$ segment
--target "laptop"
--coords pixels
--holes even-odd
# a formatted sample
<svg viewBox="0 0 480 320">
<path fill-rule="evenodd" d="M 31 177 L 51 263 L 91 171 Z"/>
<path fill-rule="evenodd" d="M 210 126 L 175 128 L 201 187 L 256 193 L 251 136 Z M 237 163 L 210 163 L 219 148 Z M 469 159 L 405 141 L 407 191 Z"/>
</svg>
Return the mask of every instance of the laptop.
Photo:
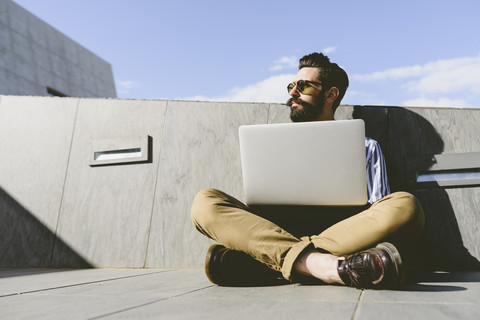
<svg viewBox="0 0 480 320">
<path fill-rule="evenodd" d="M 320 121 L 312 122 L 250 125 L 240 126 L 239 130 L 240 152 L 246 205 L 300 205 L 323 206 L 347 206 L 364 205 L 367 201 L 366 162 L 365 143 L 365 128 L 364 121 L 360 119 L 353 120 Z"/>
</svg>

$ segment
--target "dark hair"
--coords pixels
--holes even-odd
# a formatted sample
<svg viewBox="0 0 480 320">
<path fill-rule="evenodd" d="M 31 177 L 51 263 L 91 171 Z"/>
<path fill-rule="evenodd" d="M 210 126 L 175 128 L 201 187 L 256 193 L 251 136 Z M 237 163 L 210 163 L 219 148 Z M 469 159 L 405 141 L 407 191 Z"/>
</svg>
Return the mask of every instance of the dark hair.
<svg viewBox="0 0 480 320">
<path fill-rule="evenodd" d="M 327 90 L 332 87 L 336 87 L 339 91 L 339 97 L 334 101 L 333 108 L 333 112 L 337 108 L 344 96 L 349 84 L 348 76 L 346 72 L 340 67 L 335 63 L 330 62 L 328 57 L 321 53 L 312 53 L 301 58 L 299 62 L 299 69 L 306 67 L 312 67 L 320 69 L 319 76 L 319 80 Z"/>
</svg>

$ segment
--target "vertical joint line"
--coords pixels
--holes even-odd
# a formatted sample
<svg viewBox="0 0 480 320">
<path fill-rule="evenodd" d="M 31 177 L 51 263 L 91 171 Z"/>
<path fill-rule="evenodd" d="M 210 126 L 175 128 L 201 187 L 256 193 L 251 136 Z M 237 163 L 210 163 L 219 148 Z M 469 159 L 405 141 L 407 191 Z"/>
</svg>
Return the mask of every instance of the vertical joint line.
<svg viewBox="0 0 480 320">
<path fill-rule="evenodd" d="M 356 320 L 358 318 L 359 308 L 360 310 L 360 305 L 363 299 L 363 296 L 365 291 L 362 289 L 361 293 L 360 293 L 358 301 L 353 314 L 352 316 L 352 320 Z"/>
<path fill-rule="evenodd" d="M 167 99 L 164 114 L 164 121 L 159 146 L 159 150 L 157 154 L 158 158 L 158 163 L 156 171 L 154 190 L 151 211 L 150 221 L 148 229 L 147 238 L 147 242 L 145 250 L 145 256 L 143 266 L 145 269 L 148 256 L 149 247 L 152 227 L 153 217 L 154 213 L 157 190 L 159 170 L 161 163 L 161 153 L 163 146 L 164 142 L 165 130 L 167 122 L 167 113 L 169 102 Z"/>
<path fill-rule="evenodd" d="M 73 124 L 72 132 L 71 136 L 69 149 L 65 171 L 63 184 L 58 213 L 57 221 L 55 229 L 54 240 L 49 265 L 51 268 L 53 261 L 54 255 L 58 237 L 58 231 L 61 215 L 63 203 L 67 179 L 68 172 L 70 161 L 74 138 L 77 120 L 80 101 L 78 98 L 77 102 Z"/>
<path fill-rule="evenodd" d="M 267 113 L 267 124 L 270 124 L 270 118 L 271 104 L 268 104 Z"/>
<path fill-rule="evenodd" d="M 390 143 L 389 138 L 389 133 L 390 115 L 390 111 L 388 107 L 385 108 L 386 114 L 386 144 L 385 148 L 389 148 L 388 147 Z"/>
</svg>

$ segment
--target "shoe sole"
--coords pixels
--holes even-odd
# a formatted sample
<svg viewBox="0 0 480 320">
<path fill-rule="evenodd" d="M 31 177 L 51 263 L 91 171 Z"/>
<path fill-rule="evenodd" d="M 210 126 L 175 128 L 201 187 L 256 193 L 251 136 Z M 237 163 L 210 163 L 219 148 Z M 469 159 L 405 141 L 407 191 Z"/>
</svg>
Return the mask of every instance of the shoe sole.
<svg viewBox="0 0 480 320">
<path fill-rule="evenodd" d="M 399 252 L 393 244 L 386 242 L 377 245 L 376 248 L 385 250 L 387 252 L 391 259 L 395 267 L 395 269 L 397 276 L 397 280 L 394 284 L 394 287 L 397 287 L 403 284 L 405 278 L 405 274 L 402 260 Z"/>
<path fill-rule="evenodd" d="M 225 248 L 223 245 L 218 244 L 214 244 L 209 247 L 209 248 L 206 255 L 205 261 L 205 265 L 204 270 L 205 268 L 205 273 L 210 282 L 214 284 L 219 285 L 220 283 L 219 279 L 216 278 L 212 269 L 213 265 L 213 259 L 218 251 L 219 250 Z"/>
</svg>

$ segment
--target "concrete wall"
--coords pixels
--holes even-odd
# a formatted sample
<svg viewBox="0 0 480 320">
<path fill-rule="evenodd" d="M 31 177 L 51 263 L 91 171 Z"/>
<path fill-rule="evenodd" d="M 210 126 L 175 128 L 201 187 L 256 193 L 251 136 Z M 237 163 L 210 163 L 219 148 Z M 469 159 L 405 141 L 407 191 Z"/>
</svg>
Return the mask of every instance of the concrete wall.
<svg viewBox="0 0 480 320">
<path fill-rule="evenodd" d="M 0 94 L 48 96 L 47 87 L 69 96 L 80 97 L 116 97 L 115 87 L 111 65 L 82 46 L 72 40 L 10 0 L 0 0 Z"/>
<path fill-rule="evenodd" d="M 242 199 L 243 195 L 237 129 L 242 124 L 289 122 L 286 106 L 271 104 L 194 102 L 0 96 L 0 267 L 183 267 L 202 266 L 206 249 L 211 242 L 194 230 L 189 217 L 191 200 L 200 188 L 215 187 Z M 337 119 L 361 118 L 366 121 L 368 135 L 380 141 L 386 155 L 393 189 L 413 191 L 424 204 L 428 222 L 423 245 L 429 253 L 425 263 L 435 268 L 448 269 L 478 268 L 480 216 L 478 212 L 480 198 L 478 185 L 446 188 L 419 185 L 402 178 L 421 169 L 415 159 L 438 154 L 480 151 L 480 140 L 476 131 L 480 116 L 480 109 L 463 110 L 423 108 L 363 107 L 342 106 L 337 112 Z M 151 155 L 140 162 L 92 165 L 93 153 L 99 144 L 122 145 L 123 141 L 145 141 Z"/>
</svg>

